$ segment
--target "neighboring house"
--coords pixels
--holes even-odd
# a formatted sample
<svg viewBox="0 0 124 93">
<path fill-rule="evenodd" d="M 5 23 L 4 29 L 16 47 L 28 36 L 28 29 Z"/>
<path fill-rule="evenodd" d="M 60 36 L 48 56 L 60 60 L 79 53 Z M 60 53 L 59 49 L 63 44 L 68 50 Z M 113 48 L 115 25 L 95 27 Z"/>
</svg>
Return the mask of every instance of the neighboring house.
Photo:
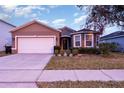
<svg viewBox="0 0 124 93">
<path fill-rule="evenodd" d="M 113 42 L 118 44 L 118 46 L 117 50 L 123 52 L 124 52 L 124 31 L 118 31 L 107 35 L 100 38 L 100 43 L 104 42 L 105 43 L 113 43 Z"/>
<path fill-rule="evenodd" d="M 62 50 L 63 48 L 64 50 L 69 49 L 75 47 L 97 47 L 98 42 L 100 33 L 92 30 L 87 29 L 83 29 L 78 31 L 76 31 L 68 27 L 65 27 L 58 29 L 53 28 L 49 26 L 38 21 L 34 21 L 36 20 L 29 22 L 21 26 L 17 27 L 11 31 L 12 35 L 13 49 L 19 53 L 53 53 L 54 51 L 54 46 L 60 46 Z"/>
<path fill-rule="evenodd" d="M 9 31 L 14 28 L 15 28 L 15 26 L 5 21 L 0 19 L 0 51 L 5 51 L 5 45 L 11 45 L 12 44 L 12 40 L 11 33 Z"/>
</svg>

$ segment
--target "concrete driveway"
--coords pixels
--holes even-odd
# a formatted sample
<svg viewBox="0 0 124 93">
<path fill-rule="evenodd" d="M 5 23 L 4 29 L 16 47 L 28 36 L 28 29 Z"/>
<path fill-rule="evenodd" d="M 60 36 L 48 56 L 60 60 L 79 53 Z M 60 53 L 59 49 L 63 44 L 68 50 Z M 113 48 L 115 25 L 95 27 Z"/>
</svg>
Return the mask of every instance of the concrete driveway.
<svg viewBox="0 0 124 93">
<path fill-rule="evenodd" d="M 52 56 L 51 54 L 16 54 L 14 55 L 2 57 L 0 57 L 0 87 L 11 87 L 9 88 L 16 87 L 37 87 L 35 83 L 39 77 L 42 72 L 42 70 L 47 64 Z"/>
<path fill-rule="evenodd" d="M 10 69 L 43 69 L 46 65 L 51 57 L 53 55 L 47 54 L 16 54 L 14 55 L 2 57 L 0 57 L 0 70 L 3 69 L 7 69 L 5 70 Z"/>
</svg>

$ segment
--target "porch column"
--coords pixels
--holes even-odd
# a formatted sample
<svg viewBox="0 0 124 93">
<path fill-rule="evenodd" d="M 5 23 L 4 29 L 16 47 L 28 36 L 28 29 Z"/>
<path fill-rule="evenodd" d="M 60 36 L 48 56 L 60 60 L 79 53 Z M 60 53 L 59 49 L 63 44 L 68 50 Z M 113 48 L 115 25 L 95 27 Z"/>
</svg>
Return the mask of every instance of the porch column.
<svg viewBox="0 0 124 93">
<path fill-rule="evenodd" d="M 61 38 L 61 48 L 63 51 L 63 38 Z"/>
</svg>

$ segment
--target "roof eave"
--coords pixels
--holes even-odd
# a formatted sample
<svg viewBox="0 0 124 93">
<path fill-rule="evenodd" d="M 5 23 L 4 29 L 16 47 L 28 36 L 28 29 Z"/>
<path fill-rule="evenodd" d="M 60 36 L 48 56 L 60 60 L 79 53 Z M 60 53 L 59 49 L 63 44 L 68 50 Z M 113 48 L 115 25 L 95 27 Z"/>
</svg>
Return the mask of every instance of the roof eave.
<svg viewBox="0 0 124 93">
<path fill-rule="evenodd" d="M 94 34 L 102 34 L 99 32 L 73 32 L 75 33 L 71 33 L 71 35 L 78 34 L 91 34 L 89 33 Z"/>
<path fill-rule="evenodd" d="M 60 36 L 63 37 L 72 37 L 68 35 L 62 35 L 64 36 Z"/>
</svg>

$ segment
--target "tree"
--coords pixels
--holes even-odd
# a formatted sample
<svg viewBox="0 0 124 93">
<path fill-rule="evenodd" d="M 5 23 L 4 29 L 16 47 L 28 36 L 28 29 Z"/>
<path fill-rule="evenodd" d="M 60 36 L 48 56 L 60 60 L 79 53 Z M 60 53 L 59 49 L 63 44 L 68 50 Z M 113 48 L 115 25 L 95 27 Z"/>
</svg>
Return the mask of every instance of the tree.
<svg viewBox="0 0 124 93">
<path fill-rule="evenodd" d="M 112 25 L 110 26 L 114 25 L 121 26 L 123 29 L 124 25 L 124 5 L 91 5 L 93 6 L 88 6 L 89 10 L 90 10 L 86 21 L 86 27 L 88 28 L 92 28 L 96 31 L 104 32 L 103 31 L 106 25 Z M 83 7 L 83 5 L 78 5 L 76 6 L 80 8 L 80 10 L 83 10 L 84 5 Z"/>
</svg>

